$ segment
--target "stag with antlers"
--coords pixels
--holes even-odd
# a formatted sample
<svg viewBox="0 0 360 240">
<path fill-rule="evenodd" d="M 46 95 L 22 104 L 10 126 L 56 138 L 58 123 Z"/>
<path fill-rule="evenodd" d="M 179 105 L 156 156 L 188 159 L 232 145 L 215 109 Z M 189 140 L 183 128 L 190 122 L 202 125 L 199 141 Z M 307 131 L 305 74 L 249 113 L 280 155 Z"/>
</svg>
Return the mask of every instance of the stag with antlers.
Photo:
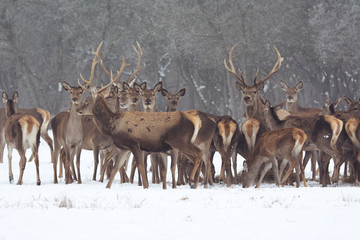
<svg viewBox="0 0 360 240">
<path fill-rule="evenodd" d="M 249 154 L 253 149 L 255 145 L 257 137 L 261 135 L 265 131 L 269 130 L 266 126 L 265 121 L 263 115 L 263 105 L 261 102 L 262 97 L 259 92 L 263 90 L 265 82 L 275 73 L 280 69 L 283 59 L 280 54 L 277 48 L 274 46 L 275 50 L 277 54 L 277 61 L 271 71 L 263 78 L 257 80 L 259 69 L 256 73 L 253 85 L 246 84 L 245 80 L 240 70 L 236 72 L 233 62 L 233 55 L 236 45 L 236 43 L 231 49 L 229 55 L 228 64 L 225 58 L 224 63 L 225 67 L 229 72 L 235 76 L 238 81 L 236 83 L 236 87 L 239 91 L 243 92 L 243 102 L 245 106 L 245 117 L 246 121 L 242 127 L 242 131 L 245 136 L 248 148 Z"/>
</svg>

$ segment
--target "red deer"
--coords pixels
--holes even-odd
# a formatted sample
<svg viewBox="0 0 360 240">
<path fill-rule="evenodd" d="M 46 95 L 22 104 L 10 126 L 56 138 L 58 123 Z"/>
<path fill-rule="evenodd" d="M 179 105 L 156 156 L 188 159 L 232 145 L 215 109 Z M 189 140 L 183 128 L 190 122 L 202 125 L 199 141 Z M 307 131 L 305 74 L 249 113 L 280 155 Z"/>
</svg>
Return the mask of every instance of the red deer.
<svg viewBox="0 0 360 240">
<path fill-rule="evenodd" d="M 298 98 L 298 93 L 303 87 L 303 82 L 301 81 L 297 83 L 295 87 L 289 87 L 285 82 L 281 81 L 280 80 L 280 85 L 281 89 L 286 93 L 285 101 L 286 99 L 286 110 L 291 114 L 304 113 L 308 113 L 319 114 L 322 110 L 318 108 L 304 108 L 299 105 Z M 306 151 L 303 163 L 303 164 L 305 168 L 311 156 L 311 169 L 313 174 L 312 175 L 312 180 L 316 180 L 316 161 L 319 157 L 319 152 L 317 151 Z"/>
<path fill-rule="evenodd" d="M 335 102 L 331 104 L 330 99 L 327 99 L 324 109 L 325 113 L 330 114 L 335 117 L 343 121 L 344 125 L 344 131 L 342 131 L 347 133 L 342 135 L 341 144 L 343 151 L 342 158 L 341 162 L 345 163 L 344 171 L 346 176 L 346 172 L 347 162 L 351 165 L 354 171 L 355 175 L 355 185 L 359 185 L 358 180 L 359 152 L 360 146 L 359 141 L 360 137 L 359 133 L 360 101 L 353 101 L 345 95 L 344 98 L 348 105 L 348 109 L 344 111 L 335 111 L 336 106 L 337 106 L 341 99 L 340 98 Z"/>
<path fill-rule="evenodd" d="M 57 176 L 57 163 L 60 151 L 62 146 L 64 147 L 65 155 L 66 156 L 64 164 L 65 170 L 65 181 L 67 184 L 72 182 L 72 178 L 70 172 L 70 164 L 72 164 L 72 169 L 75 173 L 75 168 L 73 163 L 73 159 L 75 155 L 78 168 L 78 179 L 74 174 L 76 180 L 81 184 L 81 177 L 79 174 L 80 162 L 80 158 L 82 147 L 82 142 L 84 138 L 84 133 L 82 121 L 82 117 L 76 113 L 76 106 L 79 106 L 82 100 L 83 90 L 81 87 L 73 86 L 70 85 L 64 81 L 62 83 L 63 88 L 70 93 L 71 99 L 71 103 L 70 110 L 66 112 L 62 112 L 56 115 L 51 121 L 51 125 L 53 133 L 54 143 L 54 152 L 52 156 L 52 159 L 54 171 L 54 183 L 58 183 Z"/>
<path fill-rule="evenodd" d="M 50 153 L 52 154 L 53 150 L 53 142 L 51 138 L 49 137 L 48 132 L 48 126 L 50 122 L 50 113 L 47 111 L 41 108 L 18 108 L 18 113 L 20 113 L 34 116 L 40 124 L 40 134 L 41 138 L 43 138 L 48 145 L 50 149 Z M 0 163 L 4 162 L 3 161 L 3 153 L 5 145 L 5 142 L 4 127 L 7 120 L 5 109 L 0 109 Z M 33 157 L 32 155 L 29 160 L 30 162 Z"/>
<path fill-rule="evenodd" d="M 306 134 L 301 130 L 297 128 L 284 128 L 266 132 L 259 138 L 253 151 L 247 160 L 248 170 L 245 175 L 243 187 L 248 187 L 254 185 L 258 188 L 268 170 L 272 167 L 274 174 L 276 185 L 284 184 L 287 179 L 295 167 L 296 173 L 296 187 L 300 187 L 300 171 L 304 182 L 304 186 L 306 187 L 306 182 L 304 172 L 304 168 L 301 161 L 303 148 L 307 138 Z M 285 174 L 283 174 L 285 167 L 288 162 L 290 166 Z M 280 172 L 278 168 L 278 160 L 280 163 Z"/>
<path fill-rule="evenodd" d="M 340 158 L 340 153 L 336 145 L 338 139 L 343 129 L 343 122 L 333 116 L 321 114 L 317 115 L 310 114 L 296 115 L 291 115 L 282 120 L 279 119 L 276 113 L 276 107 L 271 107 L 269 101 L 265 101 L 265 118 L 268 125 L 272 130 L 291 127 L 296 127 L 304 131 L 308 138 L 304 148 L 305 151 L 310 151 L 319 150 L 323 152 L 323 154 L 333 158 L 335 163 L 335 167 L 333 175 L 333 182 L 337 182 L 339 176 Z M 326 186 L 325 180 L 322 176 L 322 164 L 320 164 L 320 179 L 322 179 L 322 184 Z"/>
<path fill-rule="evenodd" d="M 12 150 L 16 148 L 20 156 L 20 172 L 18 181 L 16 185 L 21 185 L 23 182 L 23 175 L 25 168 L 26 162 L 26 158 L 25 153 L 27 149 L 31 148 L 34 158 L 34 162 L 36 167 L 37 179 L 37 185 L 41 184 L 39 173 L 39 166 L 38 151 L 40 140 L 40 123 L 32 115 L 17 113 L 18 92 L 16 90 L 10 100 L 4 90 L 2 93 L 2 99 L 5 105 L 5 110 L 7 117 L 7 121 L 5 125 L 5 138 L 7 146 L 8 151 L 9 171 L 9 181 L 12 182 L 13 180 L 12 165 Z"/>
<path fill-rule="evenodd" d="M 225 68 L 237 78 L 236 87 L 239 91 L 243 92 L 243 100 L 245 107 L 245 119 L 248 121 L 244 123 L 242 127 L 242 131 L 245 137 L 248 147 L 248 152 L 250 153 L 254 147 L 256 142 L 256 138 L 266 131 L 270 129 L 265 125 L 263 115 L 263 105 L 261 101 L 262 97 L 259 92 L 263 90 L 265 81 L 267 80 L 275 73 L 280 69 L 283 59 L 275 46 L 274 47 L 277 54 L 277 61 L 271 71 L 263 78 L 257 81 L 257 78 L 259 70 L 256 73 L 253 85 L 247 85 L 240 71 L 236 72 L 233 62 L 233 54 L 236 44 L 231 48 L 228 60 L 229 66 L 224 58 L 224 62 Z"/>
</svg>

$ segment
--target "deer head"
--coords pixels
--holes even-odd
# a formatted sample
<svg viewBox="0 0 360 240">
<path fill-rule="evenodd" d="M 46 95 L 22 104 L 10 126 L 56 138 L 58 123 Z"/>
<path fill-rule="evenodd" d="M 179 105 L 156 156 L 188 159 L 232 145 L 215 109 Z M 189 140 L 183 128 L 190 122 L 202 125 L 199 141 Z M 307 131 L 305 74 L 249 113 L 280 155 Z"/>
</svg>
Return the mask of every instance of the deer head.
<svg viewBox="0 0 360 240">
<path fill-rule="evenodd" d="M 162 95 L 167 98 L 167 112 L 172 111 L 176 111 L 177 109 L 178 103 L 181 97 L 182 97 L 185 95 L 186 89 L 184 88 L 178 91 L 178 93 L 174 94 L 170 94 L 167 90 L 163 88 L 161 91 Z"/>
<path fill-rule="evenodd" d="M 303 82 L 301 81 L 297 83 L 295 87 L 288 87 L 288 86 L 285 82 L 281 81 L 280 82 L 280 86 L 282 90 L 286 93 L 286 102 L 289 103 L 293 103 L 298 101 L 297 99 L 297 95 L 299 91 L 303 88 Z"/>
<path fill-rule="evenodd" d="M 2 98 L 3 102 L 5 105 L 5 109 L 6 115 L 8 118 L 12 115 L 18 112 L 17 108 L 18 110 L 17 106 L 18 100 L 19 95 L 17 91 L 14 92 L 12 97 L 13 98 L 9 99 L 7 94 L 6 91 L 3 91 L 2 94 Z"/>
<path fill-rule="evenodd" d="M 139 91 L 142 98 L 143 108 L 144 106 L 144 111 L 149 112 L 156 112 L 156 97 L 157 93 L 161 91 L 162 87 L 162 82 L 157 83 L 152 89 L 146 89 L 147 87 L 147 83 L 145 82 L 140 85 L 134 85 L 135 90 Z"/>
<path fill-rule="evenodd" d="M 252 113 L 256 113 L 258 110 L 260 97 L 259 92 L 263 90 L 265 81 L 267 80 L 275 73 L 280 69 L 283 59 L 275 46 L 274 47 L 277 54 L 277 61 L 271 71 L 263 78 L 257 81 L 257 77 L 260 70 L 257 71 L 255 76 L 253 85 L 247 85 L 241 73 L 240 69 L 236 72 L 233 62 L 233 54 L 236 44 L 231 48 L 229 55 L 228 64 L 224 58 L 224 62 L 225 68 L 237 78 L 236 87 L 238 90 L 243 92 L 243 98 L 244 104 L 246 108 L 248 118 Z"/>
</svg>

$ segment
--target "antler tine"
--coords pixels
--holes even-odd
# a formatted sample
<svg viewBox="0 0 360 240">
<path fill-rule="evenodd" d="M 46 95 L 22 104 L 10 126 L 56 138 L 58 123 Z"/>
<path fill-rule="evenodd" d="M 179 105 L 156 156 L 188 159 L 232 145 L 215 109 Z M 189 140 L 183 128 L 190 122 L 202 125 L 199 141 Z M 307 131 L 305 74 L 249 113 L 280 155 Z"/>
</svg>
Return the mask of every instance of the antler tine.
<svg viewBox="0 0 360 240">
<path fill-rule="evenodd" d="M 269 74 L 263 78 L 259 80 L 256 84 L 259 84 L 264 82 L 268 79 L 275 73 L 280 69 L 282 61 L 283 61 L 283 56 L 282 58 L 278 50 L 274 44 L 274 47 L 278 57 L 277 61 Z"/>
<path fill-rule="evenodd" d="M 229 53 L 229 58 L 228 60 L 230 67 L 228 65 L 226 61 L 226 59 L 224 59 L 224 64 L 226 69 L 231 73 L 243 84 L 245 84 L 245 81 L 239 69 L 239 74 L 237 74 L 235 68 L 233 64 L 233 53 L 236 46 L 236 43 L 231 49 Z"/>
<path fill-rule="evenodd" d="M 259 69 L 258 67 L 254 80 L 254 82 L 255 84 L 258 76 L 259 70 Z"/>
<path fill-rule="evenodd" d="M 138 55 L 138 60 L 136 68 L 130 75 L 126 81 L 128 83 L 132 83 L 134 81 L 136 74 L 137 74 L 142 71 L 145 67 L 145 62 L 141 68 L 141 66 L 142 50 L 140 44 L 136 40 L 137 48 L 133 45 L 132 46 L 134 50 Z"/>
<path fill-rule="evenodd" d="M 93 59 L 91 67 L 91 71 L 90 80 L 86 80 L 82 75 L 80 72 L 80 75 L 81 79 L 86 83 L 90 85 L 93 85 L 94 76 L 95 68 L 96 64 L 102 59 L 99 57 L 99 53 L 102 47 L 103 43 L 104 42 L 101 42 L 98 47 L 96 52 L 92 51 L 93 54 L 95 55 Z"/>
<path fill-rule="evenodd" d="M 116 77 L 114 78 L 111 70 L 110 75 L 110 79 L 111 79 L 110 83 L 98 90 L 97 92 L 100 93 L 109 87 L 116 82 L 119 77 L 126 66 L 127 66 L 131 65 L 125 62 L 125 60 L 124 55 L 122 58 L 122 64 L 120 69 Z"/>
</svg>

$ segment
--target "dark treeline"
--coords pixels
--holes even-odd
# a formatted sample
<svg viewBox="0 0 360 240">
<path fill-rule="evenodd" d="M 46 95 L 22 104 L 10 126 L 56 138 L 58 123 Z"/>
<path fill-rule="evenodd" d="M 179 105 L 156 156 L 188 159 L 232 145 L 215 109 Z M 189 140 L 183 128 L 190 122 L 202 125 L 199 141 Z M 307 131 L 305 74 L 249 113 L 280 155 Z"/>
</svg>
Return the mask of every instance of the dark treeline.
<svg viewBox="0 0 360 240">
<path fill-rule="evenodd" d="M 272 45 L 276 45 L 284 59 L 281 70 L 266 83 L 264 96 L 274 103 L 278 103 L 285 97 L 278 85 L 281 79 L 292 86 L 302 79 L 305 88 L 300 92 L 300 103 L 304 106 L 321 107 L 326 96 L 330 96 L 333 100 L 344 95 L 356 99 L 360 97 L 358 83 L 360 75 L 360 4 L 359 0 L 339 1 L 332 0 L 326 1 L 287 1 L 283 0 L 273 1 L 218 0 L 214 1 L 196 0 L 175 1 L 163 0 L 131 1 L 109 0 L 2 0 L 0 7 L 0 89 L 10 91 L 18 90 L 20 94 L 19 105 L 23 107 L 40 106 L 54 114 L 69 108 L 69 97 L 67 92 L 62 90 L 60 82 L 64 80 L 75 86 L 81 72 L 88 79 L 93 56 L 91 51 L 104 41 L 102 56 L 106 66 L 114 71 L 119 69 L 123 54 L 128 63 L 132 63 L 133 68 L 136 64 L 137 56 L 131 45 L 138 41 L 143 48 L 143 61 L 146 65 L 145 69 L 138 77 L 137 82 L 147 81 L 151 88 L 159 81 L 163 81 L 165 88 L 174 93 L 185 86 L 187 92 L 180 105 L 181 110 L 194 108 L 219 115 L 229 114 L 239 121 L 243 113 L 243 106 L 240 93 L 235 89 L 235 78 L 225 70 L 223 62 L 233 45 L 237 44 L 234 62 L 241 70 L 247 82 L 251 83 L 259 67 L 259 76 L 265 76 L 272 68 L 276 60 L 276 55 Z M 97 68 L 95 83 L 100 84 L 108 82 L 107 77 Z M 130 66 L 125 71 L 124 78 L 132 70 Z M 157 109 L 165 110 L 164 101 Z"/>
</svg>

